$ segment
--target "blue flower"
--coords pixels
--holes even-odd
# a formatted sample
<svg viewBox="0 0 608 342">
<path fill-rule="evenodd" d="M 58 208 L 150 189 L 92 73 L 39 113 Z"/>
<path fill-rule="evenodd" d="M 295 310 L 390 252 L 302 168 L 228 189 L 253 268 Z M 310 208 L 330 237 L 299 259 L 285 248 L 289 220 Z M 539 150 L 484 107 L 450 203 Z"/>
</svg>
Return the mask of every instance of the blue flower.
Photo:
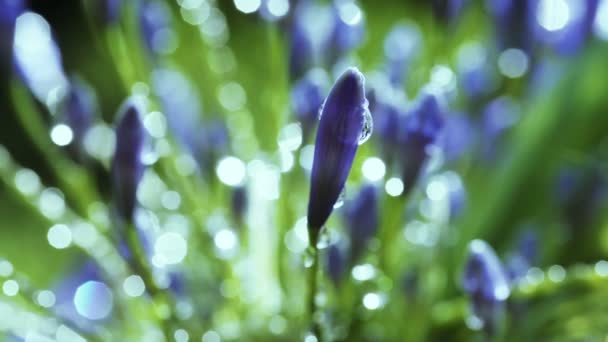
<svg viewBox="0 0 608 342">
<path fill-rule="evenodd" d="M 128 221 L 132 221 L 136 203 L 136 195 L 137 189 L 145 168 L 141 157 L 146 137 L 142 122 L 140 109 L 136 105 L 133 100 L 128 100 L 123 106 L 121 110 L 116 129 L 116 142 L 115 153 L 112 162 L 111 171 L 113 192 L 116 209 L 121 219 Z"/>
<path fill-rule="evenodd" d="M 72 77 L 70 84 L 70 88 L 64 100 L 61 114 L 67 125 L 72 129 L 74 136 L 74 141 L 77 146 L 81 146 L 84 140 L 85 135 L 92 124 L 98 110 L 97 101 L 94 91 L 84 80 L 79 77 Z"/>
<path fill-rule="evenodd" d="M 4 76 L 9 74 L 12 66 L 13 45 L 16 20 L 23 10 L 23 4 L 21 0 L 0 0 L 0 74 Z"/>
<path fill-rule="evenodd" d="M 346 203 L 344 213 L 345 222 L 349 233 L 350 241 L 350 263 L 354 263 L 362 256 L 369 241 L 376 233 L 378 226 L 379 217 L 378 212 L 378 196 L 375 186 L 369 184 L 363 186 L 353 201 Z"/>
<path fill-rule="evenodd" d="M 419 29 L 414 23 L 401 23 L 394 26 L 384 40 L 384 52 L 386 60 L 386 64 L 385 68 L 391 83 L 396 86 L 399 86 L 403 83 L 404 77 L 412 60 L 422 48 L 422 37 Z"/>
<path fill-rule="evenodd" d="M 365 23 L 363 13 L 354 0 L 335 0 L 333 8 L 333 28 L 328 48 L 329 56 L 329 64 L 332 65 L 343 55 L 360 45 L 363 40 L 365 32 Z"/>
<path fill-rule="evenodd" d="M 311 243 L 315 242 L 318 232 L 328 219 L 348 177 L 361 138 L 369 116 L 368 102 L 365 96 L 365 78 L 356 68 L 350 68 L 336 81 L 325 102 L 322 110 L 316 140 L 311 178 L 310 195 L 308 205 L 308 223 L 312 235 Z M 371 130 L 370 126 L 365 128 Z"/>
<path fill-rule="evenodd" d="M 402 180 L 404 184 L 404 195 L 410 192 L 416 183 L 420 175 L 422 169 L 429 155 L 428 148 L 434 144 L 444 125 L 444 111 L 436 95 L 429 93 L 424 93 L 409 114 L 400 117 L 399 130 L 400 138 L 402 169 L 401 167 Z"/>
<path fill-rule="evenodd" d="M 318 121 L 319 111 L 330 85 L 327 73 L 323 69 L 315 68 L 308 71 L 308 73 L 294 85 L 291 91 L 291 106 L 297 118 L 300 122 L 302 126 L 304 139 L 306 139 Z"/>
<path fill-rule="evenodd" d="M 504 310 L 504 304 L 510 294 L 509 282 L 501 262 L 490 245 L 481 240 L 472 240 L 468 247 L 468 257 L 462 279 L 462 284 L 464 291 L 468 294 L 472 301 L 472 309 L 474 314 L 483 324 L 484 330 L 490 334 L 494 334 L 500 323 L 501 316 Z"/>
<path fill-rule="evenodd" d="M 466 115 L 459 113 L 453 113 L 445 118 L 445 126 L 438 139 L 438 143 L 441 147 L 444 153 L 445 160 L 448 162 L 456 162 L 472 148 L 476 137 L 476 132 L 472 122 Z"/>
<path fill-rule="evenodd" d="M 505 0 L 486 0 L 486 6 L 494 19 L 498 45 L 500 51 L 510 48 L 518 48 L 527 52 L 531 52 L 534 42 L 536 19 L 537 0 L 523 0 L 519 1 Z"/>
<path fill-rule="evenodd" d="M 515 102 L 510 97 L 504 96 L 495 99 L 485 106 L 482 115 L 482 123 L 481 132 L 483 141 L 482 148 L 482 155 L 485 159 L 492 160 L 496 155 L 496 151 L 501 139 L 505 132 L 519 120 L 519 111 Z"/>
<path fill-rule="evenodd" d="M 169 10 L 166 4 L 163 2 L 151 0 L 146 0 L 141 3 L 139 11 L 140 17 L 140 26 L 142 38 L 147 49 L 152 54 L 166 52 L 169 47 L 169 42 L 168 38 L 171 31 L 171 18 Z"/>
<path fill-rule="evenodd" d="M 344 250 L 337 244 L 333 244 L 328 247 L 327 252 L 327 270 L 329 277 L 332 281 L 335 287 L 339 287 L 343 280 L 347 270 L 347 262 Z"/>
</svg>

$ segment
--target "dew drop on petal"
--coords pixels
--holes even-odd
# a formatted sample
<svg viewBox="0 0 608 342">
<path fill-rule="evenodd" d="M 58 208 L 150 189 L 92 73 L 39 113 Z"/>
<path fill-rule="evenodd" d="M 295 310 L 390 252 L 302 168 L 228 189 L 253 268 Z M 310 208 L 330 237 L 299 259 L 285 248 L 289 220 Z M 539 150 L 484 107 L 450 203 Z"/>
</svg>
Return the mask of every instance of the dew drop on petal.
<svg viewBox="0 0 608 342">
<path fill-rule="evenodd" d="M 341 191 L 336 202 L 335 203 L 333 207 L 335 209 L 337 209 L 343 206 L 346 196 L 346 190 L 345 186 Z"/>
<path fill-rule="evenodd" d="M 364 112 L 363 117 L 364 115 L 364 121 L 361 133 L 358 141 L 358 145 L 361 145 L 368 141 L 372 134 L 373 130 L 373 120 L 370 112 L 367 108 Z"/>
</svg>

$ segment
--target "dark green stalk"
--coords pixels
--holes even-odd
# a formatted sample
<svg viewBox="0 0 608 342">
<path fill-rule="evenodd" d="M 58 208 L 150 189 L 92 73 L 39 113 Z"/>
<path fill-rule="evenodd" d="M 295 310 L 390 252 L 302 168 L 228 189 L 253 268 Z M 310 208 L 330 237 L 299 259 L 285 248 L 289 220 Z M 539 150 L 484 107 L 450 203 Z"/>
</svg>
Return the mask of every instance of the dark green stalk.
<svg viewBox="0 0 608 342">
<path fill-rule="evenodd" d="M 317 309 L 315 300 L 318 288 L 318 267 L 319 261 L 317 245 L 319 233 L 320 229 L 313 227 L 308 227 L 309 237 L 309 250 L 311 253 L 312 264 L 311 264 L 308 276 L 308 286 L 309 292 L 307 305 L 311 330 L 320 342 L 322 340 L 321 335 L 321 328 L 318 321 L 315 318 L 315 316 Z"/>
</svg>

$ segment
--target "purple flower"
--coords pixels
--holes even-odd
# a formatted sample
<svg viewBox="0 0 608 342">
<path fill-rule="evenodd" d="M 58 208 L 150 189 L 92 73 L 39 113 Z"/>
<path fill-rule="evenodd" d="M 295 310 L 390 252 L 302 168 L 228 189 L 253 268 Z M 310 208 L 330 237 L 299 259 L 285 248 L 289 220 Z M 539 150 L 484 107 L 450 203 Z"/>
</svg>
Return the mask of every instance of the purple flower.
<svg viewBox="0 0 608 342">
<path fill-rule="evenodd" d="M 483 324 L 484 330 L 491 335 L 495 333 L 504 309 L 504 304 L 510 294 L 509 283 L 502 264 L 492 248 L 486 242 L 479 240 L 472 240 L 468 247 L 468 257 L 462 279 L 462 284 L 464 291 L 470 296 L 472 303 L 472 309 L 474 314 Z"/>
<path fill-rule="evenodd" d="M 537 264 L 538 254 L 538 235 L 533 231 L 529 229 L 520 234 L 520 235 L 515 249 L 508 259 L 506 269 L 508 275 L 511 282 L 516 282 L 527 274 L 528 270 L 533 266 Z"/>
<path fill-rule="evenodd" d="M 334 3 L 333 12 L 334 20 L 333 29 L 328 48 L 331 53 L 329 57 L 329 64 L 332 65 L 343 55 L 360 45 L 363 40 L 365 31 L 365 23 L 363 13 L 354 0 L 336 0 Z"/>
<path fill-rule="evenodd" d="M 458 69 L 460 86 L 469 100 L 474 102 L 482 100 L 484 96 L 490 93 L 495 89 L 497 81 L 497 76 L 488 61 L 488 54 L 485 48 L 479 43 L 469 43 L 464 45 L 459 49 L 458 56 Z"/>
<path fill-rule="evenodd" d="M 391 83 L 396 86 L 400 86 L 403 82 L 405 74 L 412 60 L 421 50 L 422 40 L 421 34 L 419 29 L 414 23 L 401 23 L 395 25 L 386 37 L 384 41 L 384 52 L 386 60 L 386 71 Z"/>
<path fill-rule="evenodd" d="M 140 17 L 140 27 L 143 41 L 148 51 L 153 54 L 166 52 L 169 46 L 171 33 L 171 18 L 169 9 L 164 2 L 152 0 L 145 0 L 141 3 L 139 11 Z"/>
<path fill-rule="evenodd" d="M 231 204 L 232 213 L 235 219 L 240 226 L 243 222 L 247 210 L 248 204 L 247 205 L 248 197 L 247 191 L 244 186 L 234 187 L 232 191 Z"/>
<path fill-rule="evenodd" d="M 94 91 L 84 80 L 79 77 L 72 77 L 70 84 L 70 88 L 64 100 L 62 111 L 63 119 L 72 130 L 74 134 L 74 141 L 77 146 L 81 146 L 84 140 L 85 135 L 92 124 L 98 110 L 97 101 Z"/>
<path fill-rule="evenodd" d="M 302 125 L 304 139 L 306 139 L 318 121 L 319 111 L 330 85 L 328 75 L 323 69 L 315 68 L 308 71 L 306 75 L 294 85 L 291 94 L 291 106 L 297 118 Z"/>
<path fill-rule="evenodd" d="M 509 0 L 486 0 L 486 6 L 491 15 L 494 17 L 495 28 L 497 37 L 498 47 L 500 51 L 510 48 L 518 48 L 530 53 L 534 44 L 534 32 L 536 24 L 536 8 L 538 4 L 538 0 L 521 0 L 517 1 Z"/>
<path fill-rule="evenodd" d="M 369 184 L 363 186 L 353 201 L 347 202 L 345 206 L 344 215 L 345 223 L 349 233 L 350 241 L 350 260 L 351 264 L 356 262 L 364 253 L 368 242 L 375 234 L 378 228 L 378 223 L 379 219 L 378 212 L 378 196 L 375 186 Z"/>
<path fill-rule="evenodd" d="M 335 287 L 339 287 L 343 280 L 347 270 L 347 262 L 346 258 L 345 253 L 341 247 L 337 244 L 333 244 L 328 247 L 327 252 L 327 272 Z"/>
<path fill-rule="evenodd" d="M 431 4 L 435 17 L 441 22 L 448 24 L 452 24 L 460 15 L 464 9 L 467 4 L 468 0 L 432 0 Z"/>
<path fill-rule="evenodd" d="M 0 0 L 0 73 L 3 78 L 8 74 L 12 67 L 13 42 L 14 40 L 16 20 L 23 10 L 23 4 L 21 0 Z"/>
<path fill-rule="evenodd" d="M 438 144 L 441 146 L 444 153 L 445 161 L 450 162 L 457 161 L 472 148 L 474 141 L 475 143 L 476 133 L 475 128 L 471 120 L 465 115 L 461 113 L 451 113 L 453 114 L 446 116 L 445 125 L 438 139 Z"/>
<path fill-rule="evenodd" d="M 318 232 L 325 223 L 330 215 L 349 174 L 360 140 L 364 131 L 364 126 L 369 117 L 368 102 L 365 96 L 365 80 L 363 75 L 354 67 L 347 70 L 335 83 L 325 101 L 321 114 L 316 140 L 311 178 L 310 195 L 308 205 L 308 224 L 310 228 L 311 243 L 315 242 Z"/>
<path fill-rule="evenodd" d="M 141 112 L 132 99 L 124 104 L 121 110 L 116 129 L 116 146 L 111 168 L 112 184 L 115 205 L 120 218 L 126 221 L 132 221 L 136 203 L 136 196 L 137 188 L 142 177 L 145 168 L 141 158 L 142 152 L 146 138 L 144 128 L 141 119 Z"/>
<path fill-rule="evenodd" d="M 514 100 L 509 97 L 504 96 L 495 99 L 488 104 L 483 110 L 482 119 L 482 142 L 482 155 L 485 159 L 492 160 L 495 156 L 497 147 L 503 134 L 519 120 L 519 110 Z"/>
<path fill-rule="evenodd" d="M 402 168 L 401 167 L 402 179 L 404 186 L 404 195 L 411 191 L 418 179 L 424 164 L 428 157 L 428 148 L 434 144 L 444 124 L 444 112 L 437 96 L 430 93 L 424 93 L 409 114 L 401 117 L 399 125 Z"/>
</svg>

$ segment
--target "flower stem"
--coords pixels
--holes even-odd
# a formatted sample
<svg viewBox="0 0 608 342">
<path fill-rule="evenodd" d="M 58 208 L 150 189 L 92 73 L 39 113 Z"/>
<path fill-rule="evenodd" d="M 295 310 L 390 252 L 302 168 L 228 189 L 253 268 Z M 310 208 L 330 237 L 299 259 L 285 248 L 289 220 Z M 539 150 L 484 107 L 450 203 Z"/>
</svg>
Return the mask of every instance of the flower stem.
<svg viewBox="0 0 608 342">
<path fill-rule="evenodd" d="M 312 262 L 308 276 L 308 287 L 309 291 L 308 298 L 308 307 L 309 319 L 311 331 L 318 340 L 321 341 L 321 328 L 318 322 L 315 318 L 315 316 L 317 309 L 315 300 L 318 286 L 318 267 L 319 261 L 317 245 L 318 240 L 318 236 L 320 229 L 313 227 L 308 227 L 310 247 Z"/>
</svg>

